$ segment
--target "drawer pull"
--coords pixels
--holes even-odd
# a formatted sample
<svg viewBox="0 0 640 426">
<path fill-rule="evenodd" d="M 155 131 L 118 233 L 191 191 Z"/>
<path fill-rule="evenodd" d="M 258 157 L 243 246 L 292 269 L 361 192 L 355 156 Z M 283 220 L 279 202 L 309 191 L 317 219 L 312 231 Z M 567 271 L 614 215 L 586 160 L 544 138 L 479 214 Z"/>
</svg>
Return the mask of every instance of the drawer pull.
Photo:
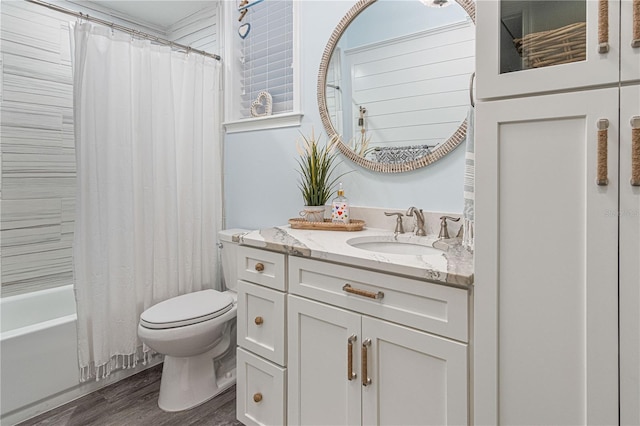
<svg viewBox="0 0 640 426">
<path fill-rule="evenodd" d="M 633 30 L 632 29 L 633 38 L 631 44 L 632 48 L 640 48 L 640 0 L 633 0 L 632 6 L 632 10 L 633 22 L 632 20 Z"/>
<path fill-rule="evenodd" d="M 260 272 L 264 271 L 265 268 L 263 263 L 256 263 L 255 268 L 256 271 Z"/>
<path fill-rule="evenodd" d="M 264 322 L 263 317 L 259 316 L 257 316 L 254 321 L 256 325 L 262 325 Z"/>
<path fill-rule="evenodd" d="M 349 337 L 348 340 L 347 356 L 348 360 L 347 365 L 347 377 L 349 381 L 353 380 L 357 378 L 357 374 L 353 370 L 353 343 L 357 340 L 357 336 L 354 334 Z"/>
<path fill-rule="evenodd" d="M 630 182 L 632 186 L 640 186 L 640 116 L 635 116 L 631 118 L 632 135 L 631 140 L 631 170 L 632 168 L 631 182 Z M 640 10 L 638 10 L 638 14 L 640 14 Z"/>
<path fill-rule="evenodd" d="M 255 403 L 258 403 L 262 401 L 263 397 L 261 393 L 257 393 L 253 395 L 253 399 Z"/>
<path fill-rule="evenodd" d="M 367 365 L 368 363 L 368 348 L 371 344 L 371 339 L 365 339 L 362 344 L 362 361 L 361 359 L 362 364 L 361 368 L 362 374 L 362 386 L 369 386 L 372 382 L 371 378 L 368 377 Z"/>
<path fill-rule="evenodd" d="M 608 8 L 608 0 L 599 0 L 598 13 L 598 53 L 603 54 L 609 52 L 609 31 Z"/>
<path fill-rule="evenodd" d="M 605 186 L 609 184 L 608 177 L 608 133 L 609 121 L 606 119 L 599 119 L 597 125 L 598 129 L 597 146 L 597 176 L 596 183 L 600 186 Z"/>
<path fill-rule="evenodd" d="M 384 294 L 382 291 L 374 292 L 369 291 L 355 288 L 351 286 L 351 285 L 347 283 L 342 288 L 343 291 L 353 294 L 369 298 L 376 299 L 380 299 L 384 298 Z"/>
</svg>

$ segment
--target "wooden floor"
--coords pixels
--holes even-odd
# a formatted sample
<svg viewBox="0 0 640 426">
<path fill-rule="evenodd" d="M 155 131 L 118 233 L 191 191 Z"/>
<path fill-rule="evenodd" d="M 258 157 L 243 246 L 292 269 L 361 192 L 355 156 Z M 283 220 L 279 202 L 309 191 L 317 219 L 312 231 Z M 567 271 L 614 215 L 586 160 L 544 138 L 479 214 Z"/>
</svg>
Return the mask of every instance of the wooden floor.
<svg viewBox="0 0 640 426">
<path fill-rule="evenodd" d="M 19 426 L 35 425 L 42 426 L 87 426 L 91 425 L 126 426 L 162 426 L 213 425 L 220 426 L 243 425 L 235 419 L 235 386 L 213 399 L 195 408 L 175 413 L 164 412 L 157 405 L 162 368 L 161 364 L 106 387 L 86 396 L 19 424 Z"/>
</svg>

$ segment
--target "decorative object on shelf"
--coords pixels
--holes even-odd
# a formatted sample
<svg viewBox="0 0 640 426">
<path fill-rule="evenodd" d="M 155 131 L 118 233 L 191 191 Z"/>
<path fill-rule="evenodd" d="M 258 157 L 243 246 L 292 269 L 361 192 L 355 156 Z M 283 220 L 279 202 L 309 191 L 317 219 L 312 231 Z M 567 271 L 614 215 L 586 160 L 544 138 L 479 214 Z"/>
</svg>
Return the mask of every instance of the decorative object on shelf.
<svg viewBox="0 0 640 426">
<path fill-rule="evenodd" d="M 302 218 L 293 218 L 288 221 L 292 229 L 324 230 L 335 231 L 359 231 L 364 229 L 365 223 L 363 220 L 352 219 L 349 223 L 334 223 L 327 219 L 316 222 L 310 222 Z"/>
<path fill-rule="evenodd" d="M 270 116 L 272 113 L 272 97 L 270 93 L 266 91 L 261 91 L 251 105 L 251 116 L 256 117 Z"/>
<path fill-rule="evenodd" d="M 238 29 L 238 33 L 241 38 L 244 39 L 248 36 L 249 32 L 250 32 L 251 26 L 249 23 L 244 23 L 246 24 L 242 24 Z"/>
<path fill-rule="evenodd" d="M 341 176 L 331 178 L 337 164 L 336 160 L 338 152 L 335 148 L 337 137 L 330 138 L 326 145 L 321 148 L 313 130 L 308 138 L 302 135 L 302 141 L 296 141 L 296 147 L 300 157 L 297 160 L 299 167 L 298 171 L 300 175 L 299 185 L 303 198 L 306 209 L 312 206 L 322 206 L 324 215 L 324 205 L 329 199 L 333 192 L 333 187 Z M 309 212 L 303 216 L 310 222 L 322 221 L 322 219 L 318 220 L 318 216 L 313 216 Z"/>
</svg>

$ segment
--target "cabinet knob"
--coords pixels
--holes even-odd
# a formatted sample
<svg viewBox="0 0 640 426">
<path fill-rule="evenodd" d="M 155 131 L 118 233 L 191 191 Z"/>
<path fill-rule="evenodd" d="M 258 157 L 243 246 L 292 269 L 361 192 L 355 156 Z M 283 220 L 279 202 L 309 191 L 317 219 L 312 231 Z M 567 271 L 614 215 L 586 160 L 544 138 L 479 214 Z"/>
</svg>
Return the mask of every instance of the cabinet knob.
<svg viewBox="0 0 640 426">
<path fill-rule="evenodd" d="M 254 321 L 256 325 L 262 325 L 264 321 L 262 316 L 257 316 Z"/>
<path fill-rule="evenodd" d="M 262 399 L 263 397 L 261 393 L 257 393 L 253 395 L 253 399 L 255 403 L 259 403 Z"/>
<path fill-rule="evenodd" d="M 262 263 L 256 263 L 255 268 L 256 271 L 260 272 L 264 271 L 264 264 Z"/>
</svg>

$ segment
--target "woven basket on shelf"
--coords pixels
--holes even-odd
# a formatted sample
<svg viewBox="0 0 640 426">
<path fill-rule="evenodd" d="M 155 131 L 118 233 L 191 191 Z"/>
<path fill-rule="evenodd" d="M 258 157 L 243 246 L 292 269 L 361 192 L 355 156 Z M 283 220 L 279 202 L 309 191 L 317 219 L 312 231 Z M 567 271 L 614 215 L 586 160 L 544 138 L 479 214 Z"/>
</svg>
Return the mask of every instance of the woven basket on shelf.
<svg viewBox="0 0 640 426">
<path fill-rule="evenodd" d="M 518 39 L 514 39 L 514 44 L 519 53 L 525 61 L 525 68 L 537 68 L 586 60 L 586 22 L 578 22 L 557 29 L 546 31 L 527 34 L 522 38 Z"/>
</svg>

